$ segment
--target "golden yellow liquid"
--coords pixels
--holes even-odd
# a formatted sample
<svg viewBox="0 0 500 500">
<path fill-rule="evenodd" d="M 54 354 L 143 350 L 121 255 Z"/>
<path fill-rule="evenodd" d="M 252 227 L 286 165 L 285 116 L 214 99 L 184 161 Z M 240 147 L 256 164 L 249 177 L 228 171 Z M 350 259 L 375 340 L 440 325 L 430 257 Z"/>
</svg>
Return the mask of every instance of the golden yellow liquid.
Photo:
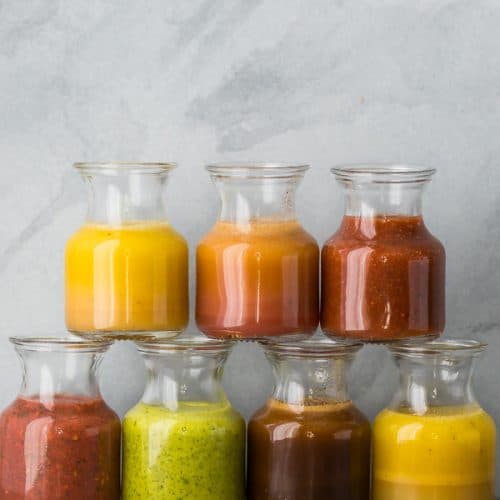
<svg viewBox="0 0 500 500">
<path fill-rule="evenodd" d="M 375 420 L 373 431 L 374 460 L 373 469 L 373 500 L 492 500 L 494 496 L 495 451 L 496 429 L 492 418 L 477 406 L 458 408 L 437 408 L 430 414 L 422 416 L 388 410 L 382 411 Z"/>
<path fill-rule="evenodd" d="M 65 308 L 67 329 L 76 332 L 93 332 L 97 331 L 130 332 L 181 331 L 188 322 L 188 249 L 186 241 L 169 224 L 157 222 L 129 224 L 117 227 L 87 224 L 71 237 L 66 246 L 65 259 Z"/>
</svg>

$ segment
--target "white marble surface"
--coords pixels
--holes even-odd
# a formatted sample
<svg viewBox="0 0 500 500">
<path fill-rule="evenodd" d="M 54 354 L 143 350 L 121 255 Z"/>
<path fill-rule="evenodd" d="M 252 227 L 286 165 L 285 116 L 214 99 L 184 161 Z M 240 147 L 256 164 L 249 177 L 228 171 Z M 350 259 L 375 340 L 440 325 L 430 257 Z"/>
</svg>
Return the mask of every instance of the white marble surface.
<svg viewBox="0 0 500 500">
<path fill-rule="evenodd" d="M 0 404 L 5 405 L 17 392 L 19 371 L 16 358 L 6 339 L 9 335 L 63 332 L 63 249 L 66 238 L 82 221 L 86 201 L 83 187 L 70 165 L 75 160 L 175 160 L 181 165 L 172 178 L 168 203 L 171 221 L 186 235 L 192 248 L 214 219 L 218 200 L 202 165 L 212 160 L 259 159 L 306 161 L 313 165 L 299 192 L 299 213 L 304 224 L 321 243 L 336 228 L 342 208 L 340 191 L 329 178 L 328 167 L 339 162 L 396 161 L 429 164 L 440 169 L 425 199 L 425 213 L 429 228 L 445 242 L 448 255 L 447 336 L 474 337 L 491 343 L 477 373 L 476 386 L 481 403 L 500 421 L 500 250 L 500 2 L 493 0 L 423 0 L 416 2 L 400 0 L 199 0 L 181 1 L 5 0 L 0 1 L 0 146 L 2 165 L 0 184 L 0 280 Z M 258 347 L 243 344 L 236 349 L 227 366 L 225 383 L 233 402 L 248 417 L 271 389 L 270 372 Z M 366 348 L 355 365 L 352 388 L 357 403 L 372 417 L 389 399 L 396 383 L 395 371 L 383 348 Z M 130 344 L 115 345 L 104 363 L 104 394 L 121 414 L 139 398 L 143 382 L 142 364 Z"/>
</svg>

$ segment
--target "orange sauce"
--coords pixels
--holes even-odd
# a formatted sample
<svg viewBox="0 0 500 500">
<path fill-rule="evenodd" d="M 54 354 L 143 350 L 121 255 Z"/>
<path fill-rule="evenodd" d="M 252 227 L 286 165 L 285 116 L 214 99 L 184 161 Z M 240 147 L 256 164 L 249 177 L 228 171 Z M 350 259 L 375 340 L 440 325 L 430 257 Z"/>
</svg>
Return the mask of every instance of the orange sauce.
<svg viewBox="0 0 500 500">
<path fill-rule="evenodd" d="M 209 234 L 202 239 L 197 248 L 196 319 L 199 328 L 206 334 L 213 337 L 255 338 L 291 334 L 309 334 L 314 332 L 318 323 L 318 280 L 319 250 L 316 241 L 295 221 L 254 221 L 247 224 L 238 224 L 226 222 L 218 222 Z"/>
</svg>

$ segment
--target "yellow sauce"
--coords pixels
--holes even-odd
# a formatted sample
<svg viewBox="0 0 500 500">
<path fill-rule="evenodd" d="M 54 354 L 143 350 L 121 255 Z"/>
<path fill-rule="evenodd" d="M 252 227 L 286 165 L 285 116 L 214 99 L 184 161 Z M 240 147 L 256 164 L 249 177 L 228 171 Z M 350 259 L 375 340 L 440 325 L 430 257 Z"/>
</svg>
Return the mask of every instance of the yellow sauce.
<svg viewBox="0 0 500 500">
<path fill-rule="evenodd" d="M 374 453 L 373 476 L 373 500 L 434 500 L 492 500 L 494 495 L 495 448 L 496 430 L 492 417 L 476 406 L 470 407 L 437 408 L 431 413 L 422 416 L 388 410 L 383 410 L 375 420 L 373 433 Z"/>
<path fill-rule="evenodd" d="M 87 224 L 71 237 L 66 246 L 65 261 L 66 322 L 69 330 L 77 332 L 112 331 L 117 332 L 166 331 L 180 331 L 186 326 L 188 319 L 188 249 L 184 238 L 166 223 L 150 222 L 129 224 L 117 227 Z"/>
</svg>

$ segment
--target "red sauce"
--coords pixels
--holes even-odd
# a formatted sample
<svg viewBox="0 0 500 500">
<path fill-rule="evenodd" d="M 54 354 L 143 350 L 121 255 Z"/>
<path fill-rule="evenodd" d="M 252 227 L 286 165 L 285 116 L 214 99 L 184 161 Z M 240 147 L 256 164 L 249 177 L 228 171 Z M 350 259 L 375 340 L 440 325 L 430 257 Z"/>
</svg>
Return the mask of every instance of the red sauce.
<svg viewBox="0 0 500 500">
<path fill-rule="evenodd" d="M 321 326 L 326 333 L 344 337 L 353 337 L 367 341 L 385 341 L 427 335 L 436 335 L 443 331 L 445 324 L 445 248 L 426 228 L 421 216 L 381 216 L 369 217 L 345 216 L 339 230 L 325 244 L 322 251 L 322 301 Z"/>
<path fill-rule="evenodd" d="M 0 499 L 7 500 L 120 500 L 120 421 L 116 414 L 100 399 L 91 399 L 59 395 L 50 404 L 44 405 L 37 399 L 18 398 L 0 415 Z"/>
</svg>

